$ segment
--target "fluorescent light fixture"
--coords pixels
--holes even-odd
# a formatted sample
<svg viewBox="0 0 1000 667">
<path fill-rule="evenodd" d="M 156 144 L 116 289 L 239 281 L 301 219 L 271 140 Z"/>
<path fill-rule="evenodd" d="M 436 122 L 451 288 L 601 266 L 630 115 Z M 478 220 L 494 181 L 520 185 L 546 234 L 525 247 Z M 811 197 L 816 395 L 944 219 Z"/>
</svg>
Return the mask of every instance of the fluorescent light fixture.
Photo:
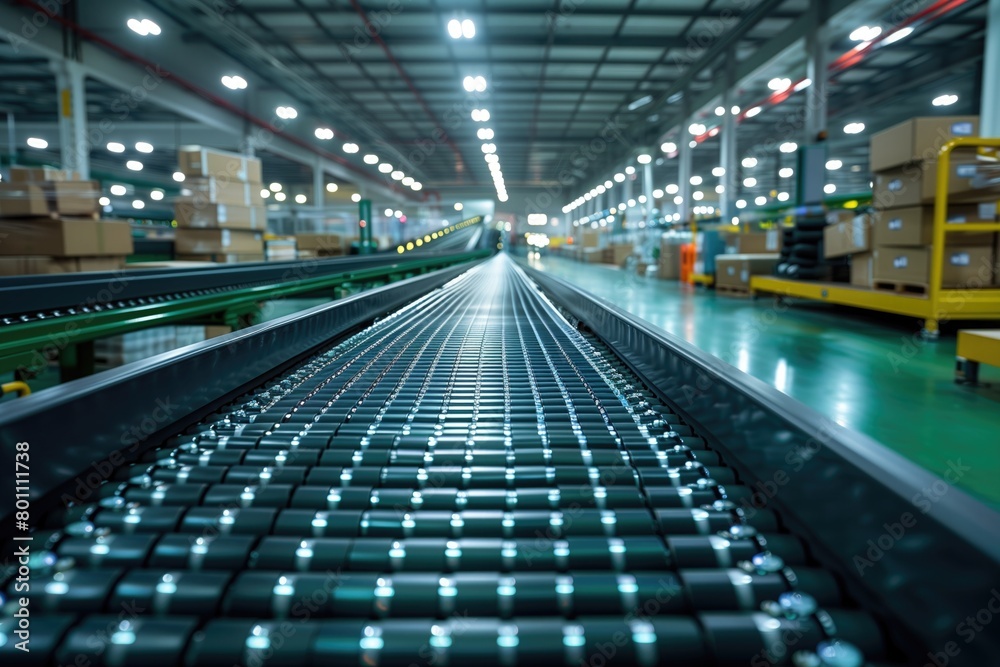
<svg viewBox="0 0 1000 667">
<path fill-rule="evenodd" d="M 777 196 L 778 201 L 784 202 L 789 200 L 790 196 L 788 192 L 780 192 Z"/>
<path fill-rule="evenodd" d="M 140 141 L 135 144 L 135 150 L 141 153 L 147 154 L 152 153 L 154 149 L 153 145 L 147 142 Z"/>
<path fill-rule="evenodd" d="M 494 131 L 489 128 L 480 128 L 477 132 L 478 139 L 485 141 L 492 140 L 494 137 Z"/>
<path fill-rule="evenodd" d="M 837 188 L 835 184 L 829 183 L 831 184 L 826 184 L 824 187 L 824 192 L 827 194 L 833 194 L 836 192 Z"/>
<path fill-rule="evenodd" d="M 613 179 L 615 182 L 620 183 L 624 182 L 626 178 L 624 174 L 619 172 L 614 175 Z"/>
<path fill-rule="evenodd" d="M 631 175 L 635 174 L 635 170 L 636 171 L 634 166 L 630 165 L 626 167 L 625 172 L 627 175 Z"/>
<path fill-rule="evenodd" d="M 848 124 L 844 128 L 844 132 L 847 134 L 858 134 L 864 131 L 866 127 L 864 123 L 858 122 L 853 122 Z"/>
<path fill-rule="evenodd" d="M 725 191 L 725 186 L 721 184 L 720 184 L 715 187 L 715 192 L 718 194 L 723 194 Z"/>
<path fill-rule="evenodd" d="M 142 19 L 130 18 L 127 22 L 127 26 L 134 32 L 142 36 L 147 36 L 151 35 L 156 36 L 161 34 L 161 28 L 153 21 L 149 19 Z"/>
<path fill-rule="evenodd" d="M 791 79 L 777 77 L 770 80 L 767 85 L 770 90 L 777 92 L 781 92 L 788 89 L 791 85 Z"/>
<path fill-rule="evenodd" d="M 385 174 L 390 174 L 393 170 L 393 166 L 388 163 L 381 163 L 378 167 L 379 172 Z"/>
<path fill-rule="evenodd" d="M 758 206 L 762 206 L 766 204 L 768 199 L 764 196 L 758 196 L 755 200 L 755 204 Z"/>
<path fill-rule="evenodd" d="M 648 154 L 642 154 L 637 157 L 637 162 L 643 165 L 650 164 L 652 160 L 651 156 Z"/>
<path fill-rule="evenodd" d="M 224 86 L 232 90 L 241 90 L 246 89 L 248 85 L 246 80 L 242 77 L 237 75 L 226 75 L 228 76 L 223 76 L 221 80 Z"/>
<path fill-rule="evenodd" d="M 706 129 L 706 125 L 699 123 L 692 123 L 688 129 L 690 134 L 694 136 L 698 136 L 705 133 Z"/>
<path fill-rule="evenodd" d="M 667 194 L 674 195 L 679 192 L 679 186 L 676 184 L 669 184 L 665 186 L 665 191 Z"/>
<path fill-rule="evenodd" d="M 126 147 L 122 143 L 116 142 L 109 142 L 106 147 L 109 152 L 116 153 L 125 153 Z"/>
<path fill-rule="evenodd" d="M 702 191 L 694 191 L 692 194 L 692 198 L 697 201 L 699 201 L 703 200 L 705 195 Z"/>
<path fill-rule="evenodd" d="M 141 171 L 143 168 L 143 164 L 140 162 L 135 160 L 131 160 L 126 163 L 126 167 L 130 170 L 135 171 Z"/>
<path fill-rule="evenodd" d="M 299 204 L 303 204 L 307 203 L 307 196 L 304 194 L 299 194 L 295 196 L 295 201 Z"/>
<path fill-rule="evenodd" d="M 757 186 L 757 179 L 753 177 L 748 177 L 744 179 L 743 184 L 746 187 L 751 188 Z"/>
<path fill-rule="evenodd" d="M 45 139 L 35 137 L 31 137 L 26 140 L 27 145 L 32 148 L 39 149 L 46 149 L 49 144 Z"/>
<path fill-rule="evenodd" d="M 462 27 L 461 22 L 457 19 L 451 19 L 447 25 L 447 30 L 450 37 L 454 39 L 460 39 L 462 36 Z"/>
<path fill-rule="evenodd" d="M 697 186 L 702 184 L 703 183 L 703 179 L 702 177 L 698 175 L 693 175 L 695 176 L 690 177 L 690 181 L 691 185 L 693 185 Z"/>
<path fill-rule="evenodd" d="M 351 201 L 357 203 L 361 201 L 361 196 L 359 193 L 355 193 L 351 195 Z"/>
<path fill-rule="evenodd" d="M 271 192 L 268 188 L 265 188 L 261 189 L 260 194 L 263 199 L 267 199 L 271 196 Z"/>
<path fill-rule="evenodd" d="M 725 115 L 726 111 L 725 107 L 723 106 L 718 106 L 715 110 L 715 115 L 720 117 Z"/>
<path fill-rule="evenodd" d="M 420 191 L 423 187 L 422 183 L 419 182 L 415 182 L 410 186 L 412 190 L 416 191 Z"/>
<path fill-rule="evenodd" d="M 794 86 L 793 91 L 795 92 L 799 92 L 807 88 L 812 85 L 812 79 L 806 78 L 801 81 Z"/>
<path fill-rule="evenodd" d="M 132 208 L 140 210 L 145 208 L 145 202 L 142 200 L 137 199 L 132 202 Z"/>
<path fill-rule="evenodd" d="M 832 159 L 827 161 L 825 166 L 827 170 L 836 170 L 840 169 L 843 165 L 842 161 L 838 159 Z"/>
<path fill-rule="evenodd" d="M 730 111 L 732 115 L 737 115 L 739 114 L 741 109 L 738 105 L 734 105 L 731 109 Z"/>
<path fill-rule="evenodd" d="M 103 196 L 99 198 L 99 205 L 106 207 L 106 206 L 110 206 L 111 200 L 107 197 Z"/>
<path fill-rule="evenodd" d="M 359 152 L 359 146 L 354 143 L 345 143 L 341 149 L 346 153 L 351 154 L 355 154 Z"/>
<path fill-rule="evenodd" d="M 780 169 L 778 173 L 779 177 L 784 178 L 789 178 L 793 176 L 794 171 L 791 167 L 785 167 Z"/>
<path fill-rule="evenodd" d="M 334 183 L 331 182 L 326 185 L 326 191 L 329 193 L 336 193 L 339 189 L 339 188 L 338 184 Z"/>
<path fill-rule="evenodd" d="M 118 184 L 110 186 L 110 192 L 112 195 L 120 197 L 125 195 L 127 192 L 127 188 L 123 185 Z"/>
<path fill-rule="evenodd" d="M 404 172 L 397 170 L 396 171 L 392 171 L 391 176 L 393 180 L 401 181 L 405 176 Z"/>
<path fill-rule="evenodd" d="M 317 139 L 322 140 L 332 140 L 334 137 L 334 133 L 332 129 L 328 128 L 317 128 L 314 133 Z"/>
<path fill-rule="evenodd" d="M 461 25 L 461 33 L 463 37 L 467 39 L 471 39 L 475 36 L 476 32 L 475 23 L 469 18 L 462 20 Z"/>
<path fill-rule="evenodd" d="M 879 36 L 883 32 L 880 26 L 861 26 L 850 33 L 849 38 L 851 41 L 858 42 L 868 42 Z"/>
<path fill-rule="evenodd" d="M 754 107 L 747 110 L 745 114 L 746 118 L 753 118 L 761 112 L 761 107 Z"/>
<path fill-rule="evenodd" d="M 933 106 L 949 106 L 955 104 L 959 99 L 957 95 L 953 94 L 945 94 L 937 97 L 932 100 Z"/>
<path fill-rule="evenodd" d="M 679 195 L 674 197 L 673 201 L 675 205 L 680 205 L 682 204 L 684 200 L 682 196 Z"/>
<path fill-rule="evenodd" d="M 379 159 L 376 155 L 372 154 L 366 154 L 363 159 L 366 164 L 373 165 L 378 164 Z"/>
<path fill-rule="evenodd" d="M 150 198 L 155 201 L 159 201 L 163 200 L 165 195 L 163 191 L 159 190 L 153 190 L 150 194 Z"/>
<path fill-rule="evenodd" d="M 408 187 L 410 186 L 414 183 L 414 179 L 411 177 L 407 176 L 402 179 L 401 184 Z"/>
<path fill-rule="evenodd" d="M 282 184 L 275 182 L 274 182 L 269 185 L 269 189 L 273 192 L 278 193 L 276 192 L 280 192 L 284 189 L 283 188 Z"/>
<path fill-rule="evenodd" d="M 793 142 L 783 142 L 779 147 L 780 152 L 785 153 L 794 153 L 798 147 L 797 143 Z"/>
<path fill-rule="evenodd" d="M 747 205 L 747 201 L 743 199 L 738 199 L 735 203 L 736 208 L 740 209 L 744 209 Z"/>
<path fill-rule="evenodd" d="M 286 194 L 283 192 L 277 192 L 274 196 L 275 200 L 279 202 L 284 202 L 287 198 Z"/>
<path fill-rule="evenodd" d="M 882 44 L 886 45 L 894 43 L 906 38 L 913 33 L 914 29 L 913 27 L 907 26 L 896 31 L 890 34 L 883 39 Z"/>
<path fill-rule="evenodd" d="M 174 172 L 172 176 L 173 180 L 176 182 L 184 182 L 186 178 L 186 175 L 181 172 Z"/>
<path fill-rule="evenodd" d="M 726 172 L 725 168 L 721 166 L 716 166 L 718 167 L 713 168 L 712 173 L 716 177 L 720 177 L 724 176 Z"/>
<path fill-rule="evenodd" d="M 539 213 L 533 213 L 527 215 L 527 221 L 528 225 L 535 226 L 544 226 L 548 224 L 548 219 L 547 215 Z"/>
<path fill-rule="evenodd" d="M 665 153 L 673 153 L 677 151 L 677 147 L 676 143 L 667 141 L 661 144 L 661 151 Z"/>
<path fill-rule="evenodd" d="M 663 197 L 664 195 L 664 191 L 660 189 L 654 189 L 652 193 L 654 199 L 659 199 Z"/>
<path fill-rule="evenodd" d="M 634 111 L 640 108 L 649 104 L 653 99 L 651 95 L 647 95 L 642 97 L 631 102 L 627 107 L 628 111 Z"/>
<path fill-rule="evenodd" d="M 457 211 L 461 211 L 464 209 L 464 205 L 460 202 L 456 202 L 454 205 L 454 210 Z"/>
<path fill-rule="evenodd" d="M 757 166 L 758 160 L 754 157 L 744 157 L 741 163 L 744 168 L 753 168 Z"/>
<path fill-rule="evenodd" d="M 276 108 L 275 112 L 278 117 L 287 120 L 291 120 L 297 118 L 298 113 L 296 109 L 290 106 L 280 106 Z"/>
</svg>

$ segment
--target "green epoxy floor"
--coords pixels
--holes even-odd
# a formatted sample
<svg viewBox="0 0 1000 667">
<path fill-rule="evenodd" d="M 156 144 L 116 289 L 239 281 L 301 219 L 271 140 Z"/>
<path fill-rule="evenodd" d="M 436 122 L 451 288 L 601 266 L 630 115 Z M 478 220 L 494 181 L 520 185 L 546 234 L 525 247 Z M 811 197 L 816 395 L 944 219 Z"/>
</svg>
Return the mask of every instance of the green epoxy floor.
<svg viewBox="0 0 1000 667">
<path fill-rule="evenodd" d="M 981 381 L 994 383 L 990 388 L 970 388 L 954 384 L 955 334 L 944 334 L 938 342 L 925 342 L 916 335 L 917 321 L 799 301 L 785 308 L 768 297 L 755 300 L 718 296 L 712 291 L 639 276 L 616 268 L 545 256 L 529 260 L 533 266 L 551 272 L 722 359 L 849 428 L 867 434 L 940 476 L 949 468 L 949 461 L 972 467 L 959 480 L 957 485 L 1000 509 L 1000 368 L 981 367 Z"/>
</svg>

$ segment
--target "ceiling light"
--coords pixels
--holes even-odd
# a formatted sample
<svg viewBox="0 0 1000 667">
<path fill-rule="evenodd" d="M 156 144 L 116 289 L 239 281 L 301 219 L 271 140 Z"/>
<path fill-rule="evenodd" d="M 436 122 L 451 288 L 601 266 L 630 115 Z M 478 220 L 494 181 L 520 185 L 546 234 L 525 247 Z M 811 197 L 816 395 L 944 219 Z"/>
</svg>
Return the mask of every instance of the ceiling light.
<svg viewBox="0 0 1000 667">
<path fill-rule="evenodd" d="M 785 192 L 780 192 L 777 196 L 778 201 L 784 202 L 789 200 L 790 197 L 789 193 Z"/>
<path fill-rule="evenodd" d="M 638 204 L 637 203 L 635 199 L 629 199 L 629 201 L 627 203 L 628 207 L 634 207 Z"/>
<path fill-rule="evenodd" d="M 761 107 L 754 107 L 746 111 L 745 115 L 748 119 L 756 116 L 762 111 Z"/>
<path fill-rule="evenodd" d="M 847 124 L 844 128 L 844 132 L 848 134 L 859 134 L 865 130 L 865 124 L 860 122 L 854 122 Z"/>
<path fill-rule="evenodd" d="M 476 32 L 475 23 L 469 18 L 462 20 L 461 25 L 461 33 L 463 37 L 467 39 L 471 39 L 475 36 Z"/>
<path fill-rule="evenodd" d="M 107 197 L 103 197 L 103 196 L 99 198 L 99 205 L 106 207 L 106 206 L 110 206 L 111 200 Z"/>
<path fill-rule="evenodd" d="M 807 88 L 812 85 L 812 79 L 806 78 L 801 81 L 794 86 L 793 91 L 795 92 L 799 92 Z"/>
<path fill-rule="evenodd" d="M 326 128 L 317 128 L 314 133 L 317 139 L 322 140 L 332 140 L 334 137 L 334 133 L 332 129 Z"/>
<path fill-rule="evenodd" d="M 648 154 L 642 154 L 637 157 L 637 162 L 643 165 L 650 164 L 652 160 L 651 156 Z"/>
<path fill-rule="evenodd" d="M 959 99 L 957 95 L 953 94 L 946 94 L 937 97 L 933 99 L 932 104 L 935 106 L 949 106 L 955 104 Z"/>
<path fill-rule="evenodd" d="M 295 202 L 299 204 L 304 204 L 307 202 L 307 198 L 305 194 L 299 194 L 295 196 Z"/>
<path fill-rule="evenodd" d="M 725 191 L 725 186 L 721 184 L 720 184 L 715 187 L 715 192 L 718 194 L 723 194 Z"/>
<path fill-rule="evenodd" d="M 392 171 L 391 176 L 393 180 L 401 181 L 405 176 L 404 172 L 397 170 L 396 171 Z"/>
<path fill-rule="evenodd" d="M 679 186 L 676 184 L 669 184 L 665 186 L 665 193 L 672 195 L 679 193 Z"/>
<path fill-rule="evenodd" d="M 379 172 L 384 174 L 388 174 L 393 171 L 392 165 L 388 163 L 381 163 L 378 167 Z"/>
<path fill-rule="evenodd" d="M 689 133 L 694 136 L 698 136 L 705 133 L 707 127 L 703 124 L 698 123 L 694 123 L 689 126 Z"/>
<path fill-rule="evenodd" d="M 646 204 L 647 199 L 645 195 L 640 195 L 638 199 L 638 203 L 642 204 Z"/>
<path fill-rule="evenodd" d="M 635 170 L 636 171 L 634 166 L 630 165 L 626 167 L 625 172 L 627 175 L 631 175 L 635 174 Z"/>
<path fill-rule="evenodd" d="M 732 115 L 737 115 L 739 114 L 741 109 L 738 105 L 733 105 L 735 106 L 732 106 L 730 111 Z"/>
<path fill-rule="evenodd" d="M 499 158 L 496 154 L 490 153 L 492 154 L 486 154 L 484 157 L 487 163 L 491 164 L 495 164 L 499 162 Z"/>
<path fill-rule="evenodd" d="M 287 120 L 291 120 L 297 118 L 297 110 L 290 106 L 278 106 L 275 112 L 278 117 Z"/>
<path fill-rule="evenodd" d="M 716 167 L 711 170 L 714 177 L 720 177 L 724 176 L 726 172 L 725 168 L 721 166 Z"/>
<path fill-rule="evenodd" d="M 766 197 L 762 196 L 758 196 L 755 200 L 755 204 L 758 206 L 762 206 L 766 204 L 768 202 L 767 201 Z"/>
<path fill-rule="evenodd" d="M 139 199 L 132 201 L 132 207 L 140 210 L 145 208 L 145 202 L 142 200 L 137 200 Z"/>
<path fill-rule="evenodd" d="M 354 143 L 345 143 L 342 148 L 343 152 L 350 154 L 354 154 L 359 152 L 359 146 Z"/>
<path fill-rule="evenodd" d="M 679 195 L 674 197 L 673 201 L 675 205 L 681 205 L 684 201 L 682 196 Z"/>
<path fill-rule="evenodd" d="M 123 196 L 127 193 L 127 188 L 123 185 L 117 184 L 110 187 L 110 193 L 115 196 Z"/>
<path fill-rule="evenodd" d="M 613 178 L 614 181 L 620 183 L 624 182 L 626 178 L 624 174 L 622 173 L 616 173 Z"/>
<path fill-rule="evenodd" d="M 28 138 L 26 142 L 29 147 L 39 149 L 45 149 L 48 147 L 48 143 L 45 139 L 34 137 L 30 137 L 32 138 Z"/>
<path fill-rule="evenodd" d="M 613 187 L 613 184 L 611 180 L 607 180 L 604 184 L 605 188 L 609 189 Z"/>
<path fill-rule="evenodd" d="M 106 147 L 109 152 L 116 153 L 121 153 L 125 152 L 126 148 L 122 143 L 116 142 L 109 142 Z"/>
<path fill-rule="evenodd" d="M 287 198 L 286 194 L 283 192 L 277 192 L 274 196 L 275 200 L 279 202 L 284 202 Z"/>
<path fill-rule="evenodd" d="M 748 177 L 744 179 L 743 184 L 746 187 L 751 188 L 757 186 L 757 179 L 753 177 Z"/>
<path fill-rule="evenodd" d="M 398 210 L 397 210 L 393 212 L 393 217 L 397 218 L 398 219 L 402 217 L 402 211 Z"/>
<path fill-rule="evenodd" d="M 359 193 L 355 193 L 351 195 L 351 201 L 357 203 L 361 201 L 361 196 Z"/>
<path fill-rule="evenodd" d="M 339 186 L 335 183 L 328 183 L 326 186 L 326 191 L 329 193 L 334 193 L 338 191 L 339 190 Z"/>
<path fill-rule="evenodd" d="M 491 143 L 484 143 L 482 146 L 482 151 L 487 154 L 491 154 L 496 152 L 496 148 L 495 144 Z"/>
<path fill-rule="evenodd" d="M 909 36 L 914 31 L 914 27 L 907 26 L 896 31 L 890 34 L 882 40 L 882 45 L 891 44 L 901 40 Z"/>
<path fill-rule="evenodd" d="M 456 202 L 454 205 L 454 210 L 458 211 L 462 211 L 464 209 L 464 205 L 460 202 Z"/>
<path fill-rule="evenodd" d="M 229 76 L 223 76 L 222 81 L 223 85 L 232 90 L 241 90 L 247 88 L 247 82 L 243 77 L 236 75 Z"/>
<path fill-rule="evenodd" d="M 720 117 L 725 115 L 726 111 L 725 107 L 723 106 L 718 106 L 715 110 L 715 115 Z"/>
<path fill-rule="evenodd" d="M 490 114 L 488 110 L 484 109 L 475 109 L 471 112 L 472 120 L 478 122 L 486 122 L 490 120 Z"/>
<path fill-rule="evenodd" d="M 366 164 L 373 165 L 378 164 L 379 159 L 376 155 L 372 154 L 366 154 L 363 159 Z"/>
<path fill-rule="evenodd" d="M 603 184 L 602 185 L 598 185 L 596 189 L 597 194 L 604 194 L 607 190 Z"/>
<path fill-rule="evenodd" d="M 858 42 L 867 42 L 873 40 L 881 34 L 882 30 L 880 26 L 861 26 L 850 33 L 849 38 L 851 41 Z"/>
<path fill-rule="evenodd" d="M 677 147 L 676 143 L 667 141 L 661 144 L 661 150 L 665 153 L 673 153 L 677 151 Z"/>
<path fill-rule="evenodd" d="M 690 181 L 691 185 L 695 185 L 696 186 L 701 185 L 703 181 L 702 177 L 698 175 L 693 175 L 695 176 L 690 177 Z"/>
<path fill-rule="evenodd" d="M 697 141 L 693 140 L 692 139 L 689 143 L 689 147 L 692 148 L 692 149 L 697 147 L 698 143 Z"/>
<path fill-rule="evenodd" d="M 660 189 L 655 189 L 652 193 L 654 199 L 659 199 L 663 197 L 664 195 L 664 191 Z"/>
<path fill-rule="evenodd" d="M 386 208 L 384 211 L 384 216 L 387 217 L 392 217 L 393 211 L 391 208 Z"/>
<path fill-rule="evenodd" d="M 273 192 L 281 192 L 283 188 L 282 184 L 275 182 L 274 182 L 269 185 L 269 189 Z"/>
<path fill-rule="evenodd" d="M 412 185 L 414 181 L 415 180 L 411 177 L 407 177 L 409 176 L 403 178 L 401 182 L 402 184 L 403 185 L 408 187 Z"/>
<path fill-rule="evenodd" d="M 779 147 L 780 152 L 785 153 L 792 153 L 797 150 L 798 146 L 795 142 L 783 142 Z"/>
<path fill-rule="evenodd" d="M 784 178 L 788 178 L 794 175 L 794 171 L 791 167 L 785 167 L 780 169 L 778 173 L 779 177 Z"/>
<path fill-rule="evenodd" d="M 836 170 L 840 169 L 843 165 L 842 161 L 838 159 L 832 159 L 827 161 L 825 166 L 827 170 Z"/>
<path fill-rule="evenodd" d="M 772 79 L 767 83 L 768 88 L 774 91 L 779 92 L 783 91 L 789 88 L 791 84 L 791 80 L 787 78 L 781 78 L 777 77 Z"/>
<path fill-rule="evenodd" d="M 172 176 L 173 180 L 176 182 L 184 182 L 186 178 L 185 174 L 181 172 L 174 172 Z"/>
<path fill-rule="evenodd" d="M 135 171 L 140 171 L 143 169 L 143 165 L 140 161 L 131 160 L 126 163 L 126 167 L 130 170 Z"/>
<path fill-rule="evenodd" d="M 585 201 L 590 201 L 593 199 L 593 195 L 588 192 L 589 193 L 585 193 L 584 197 Z"/>
<path fill-rule="evenodd" d="M 833 194 L 836 192 L 837 188 L 835 184 L 829 183 L 831 184 L 826 184 L 824 187 L 824 192 L 827 194 Z"/>
<path fill-rule="evenodd" d="M 422 183 L 418 182 L 415 182 L 410 186 L 412 190 L 416 191 L 420 191 L 423 187 Z"/>
<path fill-rule="evenodd" d="M 751 157 L 747 157 L 742 160 L 741 164 L 745 168 L 753 168 L 757 166 L 758 162 L 757 158 Z"/>
<path fill-rule="evenodd" d="M 628 111 L 634 111 L 650 103 L 653 99 L 651 95 L 647 95 L 635 100 L 628 105 L 627 108 Z"/>
<path fill-rule="evenodd" d="M 463 80 L 463 86 L 467 92 L 484 92 L 487 86 L 486 79 L 482 76 L 466 76 Z"/>
<path fill-rule="evenodd" d="M 489 128 L 480 128 L 477 132 L 477 137 L 481 140 L 490 140 L 494 138 L 494 131 Z"/>
<path fill-rule="evenodd" d="M 150 198 L 155 201 L 160 201 L 164 199 L 164 192 L 160 190 L 153 190 L 150 194 Z"/>
<path fill-rule="evenodd" d="M 735 202 L 735 206 L 739 209 L 744 209 L 747 205 L 747 201 L 743 199 L 739 199 Z"/>
<path fill-rule="evenodd" d="M 153 152 L 154 148 L 152 144 L 145 142 L 140 141 L 135 144 L 135 150 L 141 153 L 149 154 Z"/>
<path fill-rule="evenodd" d="M 260 194 L 263 199 L 267 199 L 271 196 L 271 192 L 268 188 L 265 188 L 261 189 Z"/>
<path fill-rule="evenodd" d="M 461 22 L 457 19 L 451 19 L 447 25 L 447 30 L 450 37 L 454 39 L 460 39 L 462 36 L 462 26 Z"/>
<path fill-rule="evenodd" d="M 156 36 L 161 34 L 161 28 L 153 21 L 149 19 L 140 19 L 132 18 L 127 21 L 127 26 L 134 32 L 142 36 L 147 36 L 151 35 Z"/>
<path fill-rule="evenodd" d="M 694 191 L 692 194 L 692 198 L 697 201 L 699 201 L 703 200 L 705 195 L 702 191 Z"/>
</svg>

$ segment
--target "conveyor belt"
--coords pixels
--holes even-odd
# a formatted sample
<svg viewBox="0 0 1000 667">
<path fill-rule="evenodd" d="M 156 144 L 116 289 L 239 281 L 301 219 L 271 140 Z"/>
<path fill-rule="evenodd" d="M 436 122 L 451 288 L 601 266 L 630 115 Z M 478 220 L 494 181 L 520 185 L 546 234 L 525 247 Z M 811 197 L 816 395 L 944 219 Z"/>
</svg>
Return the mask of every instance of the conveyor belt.
<svg viewBox="0 0 1000 667">
<path fill-rule="evenodd" d="M 736 504 L 751 491 L 671 410 L 658 403 L 608 350 L 574 330 L 509 262 L 490 262 L 259 388 L 156 450 L 148 461 L 126 467 L 98 491 L 99 500 L 50 515 L 34 541 L 50 547 L 37 557 L 29 594 L 35 627 L 31 658 L 70 665 L 82 655 L 94 665 L 444 665 L 745 665 L 757 656 L 776 664 L 857 665 L 886 653 L 880 631 L 870 614 L 850 608 L 833 576 L 810 563 L 805 546 L 766 509 L 745 522 Z"/>
</svg>

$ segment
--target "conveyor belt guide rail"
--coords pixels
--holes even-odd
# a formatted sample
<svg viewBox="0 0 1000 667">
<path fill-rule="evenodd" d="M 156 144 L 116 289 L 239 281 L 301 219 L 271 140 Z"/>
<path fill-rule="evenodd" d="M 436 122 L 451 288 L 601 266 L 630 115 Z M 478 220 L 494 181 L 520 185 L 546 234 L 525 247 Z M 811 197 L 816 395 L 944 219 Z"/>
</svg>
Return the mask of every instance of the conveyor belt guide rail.
<svg viewBox="0 0 1000 667">
<path fill-rule="evenodd" d="M 909 492 L 933 478 L 867 439 L 854 436 L 742 374 L 553 277 L 519 267 L 503 255 L 470 267 L 456 267 L 376 289 L 161 358 L 24 398 L 0 415 L 0 443 L 12 461 L 16 442 L 30 441 L 33 461 L 61 463 L 32 469 L 32 654 L 16 651 L 15 618 L 0 621 L 2 664 L 185 665 L 808 665 L 917 664 L 954 634 L 955 624 L 987 603 L 997 575 L 997 516 L 954 488 L 860 576 L 849 556 L 908 506 Z M 759 487 L 792 450 L 814 456 L 760 503 Z M 949 664 L 996 665 L 998 639 L 982 633 Z M 0 582 L 12 596 L 17 577 Z M 13 497 L 12 481 L 4 480 L 3 497 Z"/>
</svg>

